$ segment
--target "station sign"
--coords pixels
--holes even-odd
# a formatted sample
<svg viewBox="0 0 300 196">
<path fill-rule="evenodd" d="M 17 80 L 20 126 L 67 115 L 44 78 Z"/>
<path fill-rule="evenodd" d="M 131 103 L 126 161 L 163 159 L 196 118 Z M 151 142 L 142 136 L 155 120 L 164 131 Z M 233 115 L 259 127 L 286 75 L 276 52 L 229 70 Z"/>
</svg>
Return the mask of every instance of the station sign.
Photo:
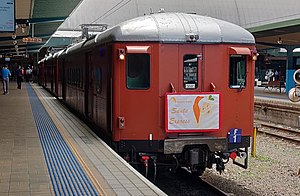
<svg viewBox="0 0 300 196">
<path fill-rule="evenodd" d="M 25 43 L 41 43 L 42 42 L 42 38 L 34 37 L 26 37 L 28 38 L 24 38 L 21 40 Z"/>
<path fill-rule="evenodd" d="M 0 3 L 0 19 L 1 17 L 0 24 L 0 32 L 15 32 L 15 23 L 16 25 L 15 20 L 15 1 L 13 0 L 1 0 Z"/>
</svg>

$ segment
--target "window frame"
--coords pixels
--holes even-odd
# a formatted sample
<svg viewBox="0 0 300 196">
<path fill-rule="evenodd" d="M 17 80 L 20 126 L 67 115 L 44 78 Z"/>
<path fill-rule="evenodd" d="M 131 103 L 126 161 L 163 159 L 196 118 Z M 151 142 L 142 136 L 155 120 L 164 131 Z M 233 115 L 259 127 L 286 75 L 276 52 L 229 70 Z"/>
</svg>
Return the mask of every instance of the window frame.
<svg viewBox="0 0 300 196">
<path fill-rule="evenodd" d="M 186 90 L 194 90 L 198 88 L 199 86 L 199 64 L 198 55 L 196 54 L 187 54 L 183 55 L 183 88 Z M 195 56 L 197 64 L 197 65 L 196 69 L 197 68 L 195 72 L 192 72 L 194 74 L 195 73 L 196 73 L 196 81 L 194 81 L 195 87 L 189 88 L 186 87 L 187 84 L 189 84 L 190 81 L 187 81 L 187 83 L 185 83 L 186 80 L 185 79 L 186 74 L 185 69 L 185 67 L 188 67 L 186 66 L 185 65 L 185 60 L 186 62 L 185 57 L 187 56 Z M 192 73 L 190 72 L 188 72 L 188 73 Z"/>
<path fill-rule="evenodd" d="M 102 68 L 100 67 L 96 67 L 95 72 L 95 90 L 97 94 L 102 94 L 102 85 L 103 81 L 102 74 Z"/>
<path fill-rule="evenodd" d="M 229 78 L 228 85 L 230 89 L 245 89 L 247 86 L 247 55 L 239 54 L 230 54 L 229 57 Z M 241 72 L 242 73 L 238 73 L 239 66 L 240 66 Z M 245 63 L 241 65 L 239 65 L 237 65 L 241 62 Z M 241 82 L 237 81 L 239 80 L 244 80 Z M 241 78 L 238 77 L 238 75 L 241 75 Z M 234 61 L 233 58 L 236 58 Z M 234 63 L 234 67 L 232 67 L 233 65 Z M 235 78 L 233 77 L 236 76 Z"/>
<path fill-rule="evenodd" d="M 151 87 L 151 57 L 150 53 L 127 53 L 126 56 L 126 60 L 125 64 L 126 68 L 126 88 L 129 90 L 149 90 Z M 148 65 L 142 68 L 147 70 L 146 71 L 147 72 L 148 70 L 148 75 L 144 76 L 147 77 L 148 77 L 148 85 L 144 87 L 131 87 L 129 84 L 129 78 L 132 78 L 130 77 L 129 76 L 129 61 L 132 56 L 136 56 L 134 55 L 141 55 L 148 56 L 146 60 L 148 60 Z M 144 77 L 143 74 L 140 75 L 143 77 Z M 145 73 L 145 71 L 142 72 L 143 73 Z"/>
</svg>

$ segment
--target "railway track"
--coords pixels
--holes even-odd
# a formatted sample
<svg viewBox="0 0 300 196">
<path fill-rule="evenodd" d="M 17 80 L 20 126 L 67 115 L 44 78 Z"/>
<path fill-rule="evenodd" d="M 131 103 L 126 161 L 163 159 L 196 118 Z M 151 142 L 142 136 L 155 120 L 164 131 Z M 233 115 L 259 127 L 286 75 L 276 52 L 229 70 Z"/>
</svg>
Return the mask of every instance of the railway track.
<svg viewBox="0 0 300 196">
<path fill-rule="evenodd" d="M 221 189 L 205 180 L 199 177 L 195 176 L 198 180 L 199 178 L 201 182 L 204 186 L 205 187 L 209 190 L 217 195 L 227 196 L 232 195 L 231 193 L 229 194 L 221 190 Z M 192 175 L 190 171 L 185 168 L 181 168 L 181 170 L 184 170 L 181 172 L 186 172 L 186 175 Z"/>
<path fill-rule="evenodd" d="M 159 174 L 155 184 L 168 195 L 177 196 L 190 196 L 207 195 L 222 196 L 226 196 L 233 195 L 224 192 L 217 187 L 206 181 L 201 179 L 200 177 L 193 175 L 187 170 L 182 168 L 179 168 L 175 173 L 173 172 L 162 172 Z"/>
<path fill-rule="evenodd" d="M 291 141 L 300 144 L 300 130 L 292 128 L 284 127 L 282 127 L 282 125 L 275 124 L 263 122 L 256 122 L 261 125 L 262 128 L 258 128 L 258 132 L 264 133 L 268 135 L 274 136 L 279 138 Z M 265 127 L 265 129 L 261 129 L 264 127 Z"/>
<path fill-rule="evenodd" d="M 209 188 L 213 190 L 213 192 L 214 192 L 218 195 L 228 196 L 235 195 L 231 193 L 227 193 L 223 191 L 217 187 L 210 183 L 202 179 L 201 178 L 202 183 L 206 185 L 207 187 L 211 187 Z"/>
</svg>

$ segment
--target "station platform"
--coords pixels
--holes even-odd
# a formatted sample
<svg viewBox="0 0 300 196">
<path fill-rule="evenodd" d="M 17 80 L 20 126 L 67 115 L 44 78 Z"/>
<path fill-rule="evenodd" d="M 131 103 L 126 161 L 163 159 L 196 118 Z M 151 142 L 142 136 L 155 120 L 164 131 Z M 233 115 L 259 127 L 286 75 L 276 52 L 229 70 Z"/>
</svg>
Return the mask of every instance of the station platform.
<svg viewBox="0 0 300 196">
<path fill-rule="evenodd" d="M 285 91 L 279 91 L 278 89 L 274 89 L 263 87 L 254 87 L 254 93 L 255 97 L 259 98 L 276 99 L 284 101 L 289 101 L 288 97 Z"/>
<path fill-rule="evenodd" d="M 254 97 L 254 117 L 255 121 L 259 121 L 271 123 L 286 127 L 299 128 L 300 126 L 300 102 L 293 102 L 289 100 L 288 95 L 284 92 L 280 92 L 276 89 L 270 90 L 263 87 L 255 87 L 254 92 L 255 96 Z"/>
<path fill-rule="evenodd" d="M 283 105 L 292 107 L 300 109 L 300 102 L 293 102 L 289 100 L 288 96 L 285 91 L 278 92 L 280 91 L 277 89 L 268 89 L 264 87 L 254 87 L 254 102 L 256 103 L 263 102 L 268 103 L 274 105 Z"/>
<path fill-rule="evenodd" d="M 0 195 L 39 195 L 123 195 L 167 195 L 159 189 L 139 173 L 132 168 L 127 162 L 120 157 L 101 140 L 80 120 L 70 112 L 60 102 L 41 87 L 35 84 L 23 83 L 21 89 L 14 88 L 15 86 L 11 81 L 8 95 L 0 95 L 0 171 Z"/>
</svg>

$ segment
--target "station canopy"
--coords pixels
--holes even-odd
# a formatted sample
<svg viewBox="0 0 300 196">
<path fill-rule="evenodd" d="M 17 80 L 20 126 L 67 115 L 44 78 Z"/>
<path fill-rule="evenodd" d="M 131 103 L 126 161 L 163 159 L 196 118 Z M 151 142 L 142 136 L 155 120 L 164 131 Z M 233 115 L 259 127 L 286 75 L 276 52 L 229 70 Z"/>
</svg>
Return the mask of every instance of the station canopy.
<svg viewBox="0 0 300 196">
<path fill-rule="evenodd" d="M 187 1 L 177 0 L 162 0 L 158 1 L 148 0 L 83 0 L 65 21 L 60 25 L 58 29 L 45 46 L 51 46 L 59 41 L 59 39 L 66 39 L 66 37 L 72 37 L 76 31 L 78 36 L 81 34 L 82 24 L 89 24 L 93 25 L 100 24 L 107 24 L 109 28 L 125 20 L 140 16 L 158 12 L 176 12 L 193 13 L 201 15 L 208 16 L 234 23 L 247 29 L 254 35 L 258 44 L 257 47 L 266 47 L 266 45 L 259 45 L 265 43 L 276 46 L 281 44 L 292 45 L 300 45 L 300 33 L 297 32 L 300 28 L 300 1 L 296 0 L 253 0 L 249 1 L 245 0 L 212 0 L 208 1 L 204 0 L 191 0 Z"/>
<path fill-rule="evenodd" d="M 298 32 L 300 28 L 300 1 L 298 0 L 237 0 L 190 0 L 186 1 L 178 0 L 162 0 L 158 1 L 148 0 L 50 0 L 15 0 L 16 8 L 16 21 L 19 27 L 26 25 L 23 35 L 20 27 L 16 30 L 19 48 L 31 52 L 36 52 L 43 48 L 65 46 L 77 40 L 82 34 L 83 27 L 87 27 L 94 33 L 99 33 L 102 29 L 104 24 L 107 29 L 123 21 L 139 16 L 160 12 L 176 12 L 193 13 L 201 15 L 208 16 L 234 23 L 247 29 L 255 36 L 258 48 L 269 47 L 280 47 L 280 45 L 300 45 L 300 33 Z M 0 33 L 0 53 L 10 50 L 8 44 L 12 45 L 11 33 Z M 27 36 L 43 38 L 43 43 L 22 43 L 22 37 L 29 37 Z"/>
<path fill-rule="evenodd" d="M 76 7 L 81 0 L 1 0 L 0 7 L 0 55 L 22 55 L 26 52 L 37 52 L 42 46 L 65 20 Z M 9 30 L 3 29 L 3 25 L 10 23 L 12 28 Z M 9 18 L 5 16 L 10 13 L 14 14 Z M 7 6 L 11 4 L 11 9 Z M 24 42 L 23 39 L 27 40 L 28 42 Z M 4 19 L 7 18 L 7 23 Z M 35 39 L 28 39 L 33 38 Z"/>
</svg>

